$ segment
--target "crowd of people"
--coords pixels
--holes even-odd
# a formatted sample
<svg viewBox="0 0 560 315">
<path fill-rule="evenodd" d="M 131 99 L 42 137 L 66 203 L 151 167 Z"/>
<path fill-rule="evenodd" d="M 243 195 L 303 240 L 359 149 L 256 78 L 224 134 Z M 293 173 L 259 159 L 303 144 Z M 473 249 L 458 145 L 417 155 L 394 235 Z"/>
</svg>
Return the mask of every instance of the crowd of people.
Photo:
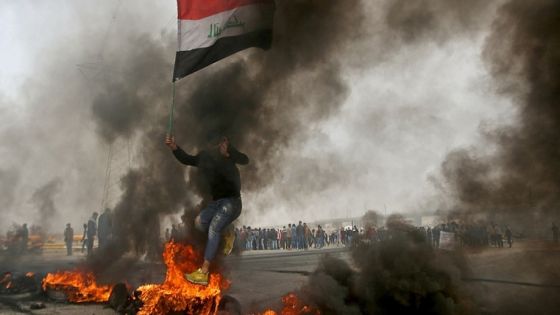
<svg viewBox="0 0 560 315">
<path fill-rule="evenodd" d="M 325 229 L 322 225 L 311 226 L 299 220 L 298 224 L 292 223 L 281 227 L 257 228 L 249 226 L 235 227 L 236 240 L 235 245 L 238 251 L 281 250 L 304 250 L 312 248 L 336 247 L 351 246 L 354 240 L 381 241 L 390 236 L 385 227 L 377 228 L 371 225 L 360 228 L 356 226 Z M 453 241 L 456 246 L 467 247 L 477 247 L 486 246 L 500 248 L 513 246 L 514 238 L 524 237 L 522 233 L 514 233 L 510 225 L 493 223 L 459 224 L 455 222 L 451 222 L 417 228 L 434 248 L 440 248 L 441 232 L 453 234 Z M 83 224 L 83 233 L 80 240 L 82 253 L 87 250 L 87 255 L 92 255 L 95 239 L 101 249 L 106 245 L 112 236 L 112 217 L 109 208 L 100 215 L 95 211 L 87 222 Z M 3 242 L 3 247 L 14 254 L 22 254 L 29 251 L 28 247 L 30 231 L 25 223 L 14 228 L 7 233 L 7 241 Z M 184 239 L 184 229 L 182 225 L 173 224 L 171 228 L 165 231 L 165 241 Z M 74 230 L 68 222 L 63 234 L 68 256 L 73 255 Z M 552 235 L 552 241 L 558 245 L 560 235 L 558 226 L 553 222 L 549 231 Z"/>
<path fill-rule="evenodd" d="M 465 247 L 487 247 L 504 248 L 506 245 L 509 249 L 513 246 L 514 238 L 524 238 L 523 232 L 518 232 L 514 235 L 513 229 L 508 224 L 499 224 L 492 222 L 487 223 L 482 222 L 471 224 L 459 224 L 455 222 L 444 224 L 440 224 L 433 227 L 420 228 L 425 234 L 427 239 L 434 247 L 439 248 L 441 238 L 440 236 L 441 232 L 453 233 L 454 241 L 458 246 Z M 558 245 L 559 239 L 559 227 L 553 222 L 551 228 L 553 242 Z"/>
<path fill-rule="evenodd" d="M 235 229 L 236 235 L 236 245 L 239 250 L 249 251 L 256 250 L 303 250 L 311 248 L 322 248 L 328 246 L 353 246 L 353 240 L 382 241 L 391 236 L 385 227 L 377 227 L 371 225 L 361 228 L 356 226 L 326 230 L 320 225 L 313 227 L 301 222 L 297 224 L 288 224 L 287 226 L 266 228 L 253 228 L 249 226 L 244 226 Z M 427 242 L 435 248 L 439 248 L 442 231 L 450 234 L 454 246 L 467 247 L 477 247 L 486 246 L 500 248 L 507 247 L 512 248 L 514 241 L 514 237 L 519 238 L 523 237 L 523 233 L 514 233 L 511 227 L 506 224 L 499 225 L 495 223 L 459 224 L 455 222 L 449 222 L 432 226 L 416 227 L 426 238 Z M 559 227 L 552 223 L 552 238 L 555 243 L 559 243 Z"/>
<path fill-rule="evenodd" d="M 388 229 L 383 226 L 366 225 L 365 227 L 352 226 L 335 228 L 326 228 L 321 225 L 312 225 L 300 221 L 296 223 L 290 223 L 286 225 L 273 227 L 258 227 L 244 226 L 235 228 L 236 239 L 235 244 L 237 251 L 289 250 L 305 250 L 313 248 L 318 249 L 329 247 L 338 247 L 353 246 L 356 242 L 365 241 L 370 242 L 383 241 L 392 236 Z M 523 232 L 514 234 L 512 229 L 509 225 L 492 223 L 462 224 L 450 222 L 432 226 L 412 227 L 419 231 L 434 248 L 439 248 L 442 231 L 452 236 L 453 246 L 466 247 L 477 247 L 486 246 L 500 248 L 513 246 L 514 238 L 523 238 Z M 167 228 L 165 232 L 165 241 L 182 239 L 183 225 L 172 224 L 171 229 Z M 558 243 L 559 229 L 554 223 L 551 228 L 553 241 Z"/>
<path fill-rule="evenodd" d="M 245 226 L 235 228 L 236 238 L 236 246 L 238 250 L 243 250 L 247 251 L 256 250 L 305 250 L 311 248 L 322 248 L 332 246 L 346 246 L 351 244 L 353 236 L 361 233 L 356 226 L 344 228 L 326 230 L 323 226 L 319 225 L 313 227 L 299 220 L 298 224 L 290 223 L 287 226 L 266 228 Z"/>
<path fill-rule="evenodd" d="M 428 227 L 424 229 L 428 240 L 434 247 L 438 248 L 440 245 L 440 236 L 441 232 L 453 233 L 455 242 L 459 246 L 490 246 L 500 248 L 504 248 L 504 240 L 510 249 L 513 244 L 513 232 L 509 225 L 501 225 L 491 222 L 487 224 L 482 223 L 472 224 L 459 224 L 455 222 L 444 224 L 440 224 L 433 227 Z"/>
<path fill-rule="evenodd" d="M 268 228 L 245 226 L 235 228 L 236 239 L 235 246 L 238 251 L 285 250 L 306 250 L 312 248 L 339 247 L 352 246 L 354 240 L 382 241 L 389 236 L 385 227 L 376 227 L 370 224 L 360 228 L 356 225 L 345 227 L 325 229 L 322 225 L 311 226 L 299 220 L 298 224 L 292 223 L 279 227 L 272 227 Z M 453 233 L 454 243 L 458 246 L 488 246 L 500 248 L 506 246 L 513 247 L 514 233 L 508 225 L 499 225 L 494 223 L 462 224 L 451 222 L 432 226 L 420 227 L 416 228 L 424 234 L 428 242 L 437 249 L 440 245 L 440 236 L 441 232 Z M 96 211 L 83 227 L 82 246 L 82 253 L 86 247 L 89 256 L 92 252 L 95 238 L 97 238 L 99 247 L 104 247 L 111 236 L 112 224 L 110 209 L 106 209 L 99 217 Z M 175 224 L 165 230 L 164 241 L 184 239 L 185 230 L 183 224 Z M 72 256 L 71 241 L 73 237 L 73 231 L 69 223 L 64 233 L 67 246 L 67 254 Z M 558 243 L 559 235 L 559 228 L 553 222 L 551 230 L 554 242 Z M 521 233 L 517 233 L 515 237 L 522 237 Z"/>
</svg>

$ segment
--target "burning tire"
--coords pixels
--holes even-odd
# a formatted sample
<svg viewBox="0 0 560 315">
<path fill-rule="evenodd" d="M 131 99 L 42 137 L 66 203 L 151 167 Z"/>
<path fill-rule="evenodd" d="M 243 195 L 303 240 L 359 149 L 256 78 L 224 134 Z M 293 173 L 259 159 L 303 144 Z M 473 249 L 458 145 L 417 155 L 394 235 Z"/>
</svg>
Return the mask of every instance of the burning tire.
<svg viewBox="0 0 560 315">
<path fill-rule="evenodd" d="M 239 301 L 233 297 L 229 295 L 224 295 L 221 299 L 218 309 L 218 313 L 216 314 L 223 315 L 241 315 L 241 305 Z"/>
</svg>

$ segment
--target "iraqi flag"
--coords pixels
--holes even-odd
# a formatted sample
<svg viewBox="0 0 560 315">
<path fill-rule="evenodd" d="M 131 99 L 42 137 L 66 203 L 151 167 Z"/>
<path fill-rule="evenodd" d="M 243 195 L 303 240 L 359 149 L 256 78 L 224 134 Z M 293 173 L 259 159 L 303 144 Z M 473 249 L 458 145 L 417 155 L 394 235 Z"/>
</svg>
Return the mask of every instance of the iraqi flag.
<svg viewBox="0 0 560 315">
<path fill-rule="evenodd" d="M 274 9 L 274 0 L 177 0 L 178 6 L 178 43 L 173 78 L 174 82 L 215 62 L 237 52 L 250 47 L 258 47 L 264 49 L 269 49 L 272 41 L 272 28 Z"/>
</svg>

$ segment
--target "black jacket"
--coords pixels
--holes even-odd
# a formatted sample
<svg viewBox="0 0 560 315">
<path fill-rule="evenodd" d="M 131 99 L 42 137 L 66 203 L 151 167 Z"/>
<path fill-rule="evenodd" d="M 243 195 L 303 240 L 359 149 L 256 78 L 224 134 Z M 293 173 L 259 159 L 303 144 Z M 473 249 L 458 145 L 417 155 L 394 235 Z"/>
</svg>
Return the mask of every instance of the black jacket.
<svg viewBox="0 0 560 315">
<path fill-rule="evenodd" d="M 236 164 L 245 165 L 249 163 L 248 157 L 244 154 L 238 151 L 231 145 L 228 148 L 229 157 L 222 156 L 217 150 L 205 150 L 200 152 L 196 155 L 190 155 L 185 152 L 179 147 L 173 151 L 174 156 L 183 164 L 198 167 L 201 171 L 207 185 L 214 200 L 225 198 L 240 197 L 240 191 L 241 185 L 239 171 Z"/>
</svg>

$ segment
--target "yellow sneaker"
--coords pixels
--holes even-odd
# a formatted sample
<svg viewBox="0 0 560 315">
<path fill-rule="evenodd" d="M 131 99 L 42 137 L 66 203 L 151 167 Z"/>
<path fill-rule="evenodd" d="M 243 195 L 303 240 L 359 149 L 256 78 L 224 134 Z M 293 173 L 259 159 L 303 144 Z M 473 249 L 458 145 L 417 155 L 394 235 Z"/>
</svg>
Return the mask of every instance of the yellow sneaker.
<svg viewBox="0 0 560 315">
<path fill-rule="evenodd" d="M 230 255 L 233 249 L 236 236 L 233 226 L 230 226 L 224 230 L 223 239 L 223 246 L 222 250 L 224 255 L 226 256 Z"/>
<path fill-rule="evenodd" d="M 190 282 L 195 284 L 204 285 L 208 285 L 208 280 L 209 276 L 208 273 L 206 273 L 202 272 L 200 268 L 195 271 L 189 274 L 185 274 L 185 279 Z"/>
</svg>

